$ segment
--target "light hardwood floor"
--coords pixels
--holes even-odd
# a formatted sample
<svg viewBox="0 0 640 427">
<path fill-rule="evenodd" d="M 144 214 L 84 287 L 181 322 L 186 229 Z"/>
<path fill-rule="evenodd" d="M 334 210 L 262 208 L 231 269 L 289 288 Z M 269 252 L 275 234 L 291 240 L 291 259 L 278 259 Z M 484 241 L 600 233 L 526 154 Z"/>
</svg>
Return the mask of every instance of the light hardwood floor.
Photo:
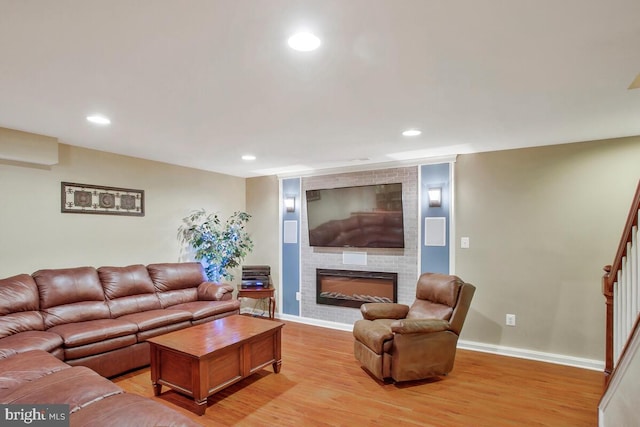
<svg viewBox="0 0 640 427">
<path fill-rule="evenodd" d="M 387 384 L 377 381 L 363 370 L 353 356 L 353 339 L 351 333 L 285 321 L 282 342 L 283 363 L 280 374 L 274 374 L 271 366 L 209 398 L 206 414 L 200 417 L 191 412 L 192 401 L 164 387 L 161 396 L 154 398 L 148 368 L 126 374 L 112 380 L 127 391 L 150 397 L 185 414 L 203 425 L 210 426 L 566 426 L 597 426 L 597 405 L 603 389 L 603 374 L 599 372 L 470 351 L 459 350 L 453 372 L 442 378 L 409 383 Z"/>
</svg>

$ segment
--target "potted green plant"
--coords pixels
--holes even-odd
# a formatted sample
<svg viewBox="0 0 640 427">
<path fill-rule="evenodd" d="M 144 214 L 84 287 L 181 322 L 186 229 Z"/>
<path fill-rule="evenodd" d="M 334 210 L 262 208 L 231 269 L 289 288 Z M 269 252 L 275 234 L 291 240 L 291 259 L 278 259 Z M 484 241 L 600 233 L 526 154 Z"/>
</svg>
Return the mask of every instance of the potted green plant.
<svg viewBox="0 0 640 427">
<path fill-rule="evenodd" d="M 194 251 L 194 258 L 203 263 L 208 280 L 216 282 L 222 281 L 222 279 L 233 280 L 233 276 L 229 270 L 239 266 L 241 262 L 253 248 L 253 243 L 245 227 L 251 216 L 245 212 L 235 212 L 223 223 L 217 213 L 208 213 L 203 209 L 194 211 L 183 219 L 183 223 L 178 229 L 178 240 L 182 243 L 183 247 L 188 246 L 192 247 Z"/>
</svg>

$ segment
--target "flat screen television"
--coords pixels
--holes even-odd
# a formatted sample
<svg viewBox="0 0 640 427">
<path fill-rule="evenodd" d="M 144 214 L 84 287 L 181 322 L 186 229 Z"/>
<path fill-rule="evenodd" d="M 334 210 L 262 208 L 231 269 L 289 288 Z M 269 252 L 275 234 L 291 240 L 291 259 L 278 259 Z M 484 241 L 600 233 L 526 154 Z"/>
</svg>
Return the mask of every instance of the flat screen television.
<svg viewBox="0 0 640 427">
<path fill-rule="evenodd" d="M 402 199 L 402 183 L 355 186 L 312 190 L 306 190 L 306 203 L 310 246 L 321 247 L 389 248 L 404 248 L 403 206 Z"/>
</svg>

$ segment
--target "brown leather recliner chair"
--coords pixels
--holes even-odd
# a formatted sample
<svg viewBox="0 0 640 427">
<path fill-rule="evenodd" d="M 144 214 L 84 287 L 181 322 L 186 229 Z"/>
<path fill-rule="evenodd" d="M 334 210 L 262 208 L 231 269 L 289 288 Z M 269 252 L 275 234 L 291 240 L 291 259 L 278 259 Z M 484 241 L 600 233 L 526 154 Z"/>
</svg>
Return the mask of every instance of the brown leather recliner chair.
<svg viewBox="0 0 640 427">
<path fill-rule="evenodd" d="M 354 349 L 355 356 L 364 368 L 380 380 L 392 379 L 398 382 L 422 379 L 449 374 L 453 367 L 457 342 L 476 287 L 455 276 L 432 273 L 424 273 L 419 278 L 416 290 L 416 300 L 411 306 L 394 303 L 367 303 L 360 306 L 364 319 L 355 322 L 353 332 L 355 338 Z"/>
</svg>

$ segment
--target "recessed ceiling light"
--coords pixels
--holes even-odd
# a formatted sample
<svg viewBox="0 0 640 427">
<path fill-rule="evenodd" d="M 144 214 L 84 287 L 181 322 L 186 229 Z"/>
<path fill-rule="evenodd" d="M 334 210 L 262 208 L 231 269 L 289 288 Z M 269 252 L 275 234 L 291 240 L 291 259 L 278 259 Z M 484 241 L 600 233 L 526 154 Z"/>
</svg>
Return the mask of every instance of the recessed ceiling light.
<svg viewBox="0 0 640 427">
<path fill-rule="evenodd" d="M 241 160 L 250 161 L 256 160 L 256 156 L 254 155 L 243 155 Z"/>
<path fill-rule="evenodd" d="M 86 117 L 87 120 L 92 123 L 102 125 L 107 125 L 111 123 L 110 119 L 104 116 L 98 115 L 91 115 Z"/>
<path fill-rule="evenodd" d="M 402 132 L 402 135 L 405 136 L 417 136 L 421 134 L 422 133 L 420 130 L 414 129 L 410 129 Z"/>
<path fill-rule="evenodd" d="M 306 32 L 303 32 L 292 35 L 288 40 L 288 44 L 292 49 L 300 51 L 311 51 L 316 49 L 320 46 L 321 42 L 319 38 L 311 33 Z"/>
</svg>

